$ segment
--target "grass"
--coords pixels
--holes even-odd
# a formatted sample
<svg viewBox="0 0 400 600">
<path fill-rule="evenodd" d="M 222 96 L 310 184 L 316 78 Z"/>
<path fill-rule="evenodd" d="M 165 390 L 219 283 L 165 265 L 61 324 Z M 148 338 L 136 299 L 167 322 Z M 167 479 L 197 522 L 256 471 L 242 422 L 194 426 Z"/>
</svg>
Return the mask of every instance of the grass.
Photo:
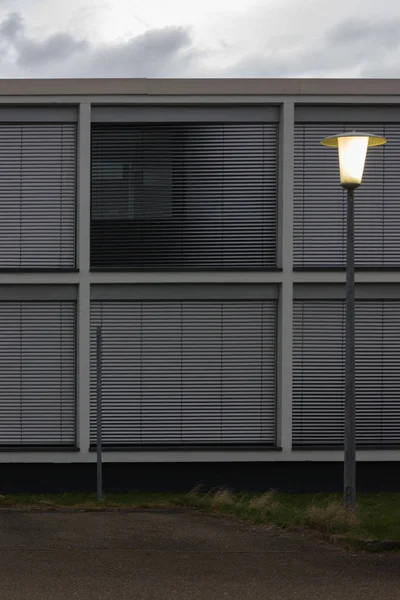
<svg viewBox="0 0 400 600">
<path fill-rule="evenodd" d="M 343 508 L 341 496 L 321 494 L 315 495 L 282 494 L 271 490 L 262 494 L 234 493 L 225 489 L 218 489 L 203 493 L 199 487 L 186 494 L 152 493 L 107 494 L 101 503 L 97 503 L 95 494 L 27 495 L 0 495 L 0 508 L 55 509 L 66 509 L 99 510 L 103 509 L 184 508 L 202 509 L 214 514 L 230 515 L 255 523 L 274 525 L 286 529 L 310 529 L 329 534 L 340 535 L 355 543 L 359 540 L 400 540 L 400 494 L 359 494 L 356 513 L 350 513 Z"/>
</svg>

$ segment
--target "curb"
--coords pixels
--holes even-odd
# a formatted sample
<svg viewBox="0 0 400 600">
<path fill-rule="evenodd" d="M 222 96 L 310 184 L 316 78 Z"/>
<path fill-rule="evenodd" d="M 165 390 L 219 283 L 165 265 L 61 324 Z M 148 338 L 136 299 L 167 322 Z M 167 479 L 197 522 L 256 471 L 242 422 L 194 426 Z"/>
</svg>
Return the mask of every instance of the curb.
<svg viewBox="0 0 400 600">
<path fill-rule="evenodd" d="M 393 552 L 400 551 L 400 540 L 370 540 L 348 537 L 343 535 L 331 534 L 308 528 L 296 527 L 288 529 L 290 531 L 304 534 L 309 537 L 321 540 L 341 547 L 348 550 L 355 550 L 376 553 Z"/>
<path fill-rule="evenodd" d="M 400 551 L 400 540 L 365 540 L 358 538 L 354 538 L 337 535 L 332 535 L 326 534 L 325 538 L 335 544 L 340 545 L 345 548 L 374 553 L 379 553 Z"/>
<path fill-rule="evenodd" d="M 400 551 L 400 540 L 385 540 L 381 541 L 374 541 L 366 542 L 366 550 L 370 552 L 383 552 Z"/>
</svg>

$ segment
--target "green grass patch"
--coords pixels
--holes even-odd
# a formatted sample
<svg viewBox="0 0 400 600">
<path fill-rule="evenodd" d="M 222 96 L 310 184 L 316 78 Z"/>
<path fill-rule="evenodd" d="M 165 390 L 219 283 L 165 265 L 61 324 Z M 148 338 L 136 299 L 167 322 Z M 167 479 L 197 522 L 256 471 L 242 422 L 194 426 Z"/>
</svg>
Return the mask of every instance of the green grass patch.
<svg viewBox="0 0 400 600">
<path fill-rule="evenodd" d="M 97 503 L 95 494 L 79 494 L 69 493 L 57 495 L 46 494 L 0 495 L 0 508 L 51 509 L 62 509 L 67 510 L 72 508 L 86 510 L 116 509 L 148 509 L 191 508 L 202 509 L 214 514 L 229 515 L 255 523 L 274 525 L 286 529 L 302 528 L 316 530 L 323 533 L 340 535 L 353 541 L 356 547 L 357 540 L 400 540 L 400 494 L 359 494 L 356 512 L 352 513 L 344 509 L 341 495 L 282 494 L 274 491 L 268 491 L 262 494 L 236 493 L 223 489 L 202 493 L 198 487 L 187 494 L 149 493 L 106 494 L 102 502 Z"/>
</svg>

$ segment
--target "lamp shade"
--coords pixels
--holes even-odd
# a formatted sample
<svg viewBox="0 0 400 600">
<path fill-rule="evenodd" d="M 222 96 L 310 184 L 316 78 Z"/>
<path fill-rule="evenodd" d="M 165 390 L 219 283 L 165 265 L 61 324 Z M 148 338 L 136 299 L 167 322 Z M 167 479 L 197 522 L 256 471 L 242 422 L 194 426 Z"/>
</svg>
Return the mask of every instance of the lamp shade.
<svg viewBox="0 0 400 600">
<path fill-rule="evenodd" d="M 326 138 L 320 142 L 322 145 L 330 147 L 337 147 L 339 156 L 340 182 L 343 187 L 350 188 L 355 188 L 361 185 L 368 147 L 382 145 L 386 143 L 386 138 L 367 133 L 353 131 L 339 134 L 335 136 Z"/>
</svg>

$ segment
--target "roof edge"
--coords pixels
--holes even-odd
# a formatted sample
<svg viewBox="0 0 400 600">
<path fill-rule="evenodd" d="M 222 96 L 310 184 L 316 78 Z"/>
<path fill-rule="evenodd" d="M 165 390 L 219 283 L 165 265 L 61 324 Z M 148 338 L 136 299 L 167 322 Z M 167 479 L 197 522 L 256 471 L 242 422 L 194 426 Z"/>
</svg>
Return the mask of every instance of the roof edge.
<svg viewBox="0 0 400 600">
<path fill-rule="evenodd" d="M 82 96 L 105 95 L 122 95 L 177 96 L 181 95 L 196 96 L 224 95 L 235 96 L 283 95 L 306 96 L 336 95 L 367 96 L 400 95 L 400 79 L 264 79 L 162 79 L 126 78 L 106 79 L 95 78 L 91 79 L 0 79 L 0 96 L 59 96 L 78 95 Z"/>
</svg>

